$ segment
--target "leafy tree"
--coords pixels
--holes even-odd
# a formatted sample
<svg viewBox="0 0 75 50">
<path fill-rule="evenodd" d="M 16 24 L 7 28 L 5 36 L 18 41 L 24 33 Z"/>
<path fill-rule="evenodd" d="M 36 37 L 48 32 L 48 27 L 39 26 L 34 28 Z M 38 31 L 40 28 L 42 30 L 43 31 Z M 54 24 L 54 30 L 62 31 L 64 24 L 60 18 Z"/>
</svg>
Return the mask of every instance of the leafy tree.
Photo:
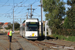
<svg viewBox="0 0 75 50">
<path fill-rule="evenodd" d="M 24 19 L 23 24 L 25 21 Z"/>
<path fill-rule="evenodd" d="M 12 29 L 13 27 L 12 28 L 13 24 L 9 25 L 8 24 L 8 28 L 7 26 L 6 29 Z"/>
<path fill-rule="evenodd" d="M 64 12 L 65 9 L 64 4 L 65 3 L 59 0 L 43 0 L 43 6 L 45 13 L 46 11 L 45 17 L 46 15 L 46 20 L 50 21 L 48 23 L 48 24 L 50 28 L 54 28 L 58 29 L 61 28 L 61 25 L 60 25 L 62 21 L 62 18 L 65 14 L 65 10 Z"/>
<path fill-rule="evenodd" d="M 16 22 L 14 24 L 14 29 L 17 30 L 20 28 L 20 24 Z"/>
<path fill-rule="evenodd" d="M 67 15 L 67 16 L 69 19 L 69 24 L 71 28 L 71 29 L 75 29 L 75 0 L 67 0 L 67 4 L 71 6 L 71 8 L 68 8 Z"/>
<path fill-rule="evenodd" d="M 14 24 L 14 28 L 15 30 L 19 30 L 20 28 L 20 24 L 16 22 Z M 5 29 L 13 29 L 13 24 L 12 24 L 10 25 Z"/>
<path fill-rule="evenodd" d="M 64 21 L 64 25 L 63 23 L 64 28 L 69 29 L 70 29 L 69 20 L 69 18 L 67 16 Z"/>
</svg>

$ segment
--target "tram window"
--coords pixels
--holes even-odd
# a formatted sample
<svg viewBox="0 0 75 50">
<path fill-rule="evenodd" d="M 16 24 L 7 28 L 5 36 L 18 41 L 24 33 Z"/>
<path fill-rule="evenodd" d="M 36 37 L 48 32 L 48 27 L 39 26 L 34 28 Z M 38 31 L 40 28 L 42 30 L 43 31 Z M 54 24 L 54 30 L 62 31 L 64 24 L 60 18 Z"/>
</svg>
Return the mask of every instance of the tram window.
<svg viewBox="0 0 75 50">
<path fill-rule="evenodd" d="M 37 25 L 39 25 L 36 21 L 35 23 L 33 22 L 31 23 L 27 22 L 26 27 L 27 25 L 26 30 L 27 31 L 38 31 L 39 26 Z"/>
<path fill-rule="evenodd" d="M 38 28 L 36 27 L 27 27 L 26 31 L 38 31 Z"/>
</svg>

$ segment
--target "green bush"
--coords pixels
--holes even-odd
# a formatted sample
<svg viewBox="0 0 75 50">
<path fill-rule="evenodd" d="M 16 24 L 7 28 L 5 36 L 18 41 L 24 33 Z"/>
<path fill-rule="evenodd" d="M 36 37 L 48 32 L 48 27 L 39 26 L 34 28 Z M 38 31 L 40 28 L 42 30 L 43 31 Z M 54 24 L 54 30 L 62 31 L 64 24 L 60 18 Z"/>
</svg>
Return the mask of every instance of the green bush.
<svg viewBox="0 0 75 50">
<path fill-rule="evenodd" d="M 75 36 L 75 29 L 53 29 L 52 32 L 54 34 L 62 35 L 67 36 Z"/>
<path fill-rule="evenodd" d="M 70 36 L 65 40 L 75 42 L 75 36 Z"/>
<path fill-rule="evenodd" d="M 58 39 L 66 39 L 66 37 L 62 35 L 53 34 L 54 39 L 55 38 L 58 37 Z"/>
<path fill-rule="evenodd" d="M 8 30 L 10 28 L 7 27 L 4 29 Z"/>
<path fill-rule="evenodd" d="M 66 36 L 54 34 L 51 35 L 55 38 L 58 37 L 58 39 L 69 41 L 75 42 L 75 36 L 67 36 L 69 37 Z"/>
</svg>

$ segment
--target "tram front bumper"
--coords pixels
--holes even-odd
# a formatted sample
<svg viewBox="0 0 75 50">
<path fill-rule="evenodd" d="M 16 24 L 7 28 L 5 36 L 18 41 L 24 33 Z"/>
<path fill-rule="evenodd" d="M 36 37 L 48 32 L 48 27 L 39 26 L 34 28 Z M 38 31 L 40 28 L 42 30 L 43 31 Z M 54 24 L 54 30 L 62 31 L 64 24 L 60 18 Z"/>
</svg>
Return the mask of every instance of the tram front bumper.
<svg viewBox="0 0 75 50">
<path fill-rule="evenodd" d="M 36 36 L 33 37 L 31 36 L 27 37 L 24 38 L 28 39 L 38 39 L 38 37 Z"/>
</svg>

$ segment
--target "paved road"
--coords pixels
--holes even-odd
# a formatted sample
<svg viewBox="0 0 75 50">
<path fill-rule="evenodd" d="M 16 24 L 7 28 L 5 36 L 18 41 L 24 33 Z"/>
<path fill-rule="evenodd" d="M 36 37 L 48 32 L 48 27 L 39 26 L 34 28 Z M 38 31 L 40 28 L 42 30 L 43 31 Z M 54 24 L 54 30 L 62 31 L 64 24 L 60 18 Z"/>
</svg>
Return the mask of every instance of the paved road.
<svg viewBox="0 0 75 50">
<path fill-rule="evenodd" d="M 25 38 L 23 38 L 18 34 L 14 34 L 12 40 L 11 46 L 11 50 L 40 50 L 40 48 L 32 44 L 25 40 Z M 5 34 L 1 34 L 0 32 L 0 50 L 8 50 L 9 48 L 9 43 L 8 36 Z"/>
</svg>

